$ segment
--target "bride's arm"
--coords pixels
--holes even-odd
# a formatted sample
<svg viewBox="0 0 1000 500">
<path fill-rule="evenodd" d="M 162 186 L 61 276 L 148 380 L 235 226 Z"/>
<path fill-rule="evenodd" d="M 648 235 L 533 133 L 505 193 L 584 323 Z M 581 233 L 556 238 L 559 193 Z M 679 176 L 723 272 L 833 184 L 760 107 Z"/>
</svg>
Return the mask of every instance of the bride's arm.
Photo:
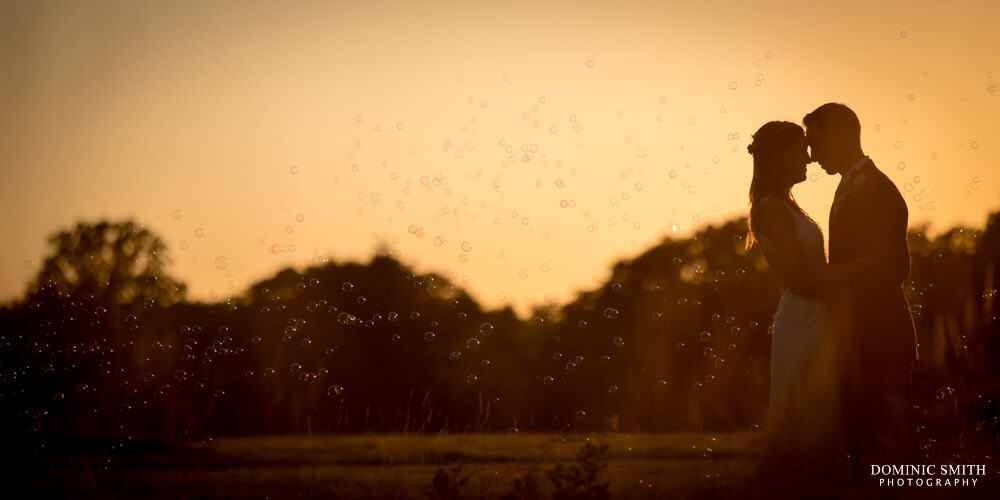
<svg viewBox="0 0 1000 500">
<path fill-rule="evenodd" d="M 817 296 L 829 291 L 834 288 L 861 278 L 875 271 L 878 258 L 870 255 L 847 262 L 833 265 L 825 265 L 808 271 L 798 276 L 792 283 L 792 289 L 797 293 L 808 296 Z"/>
<path fill-rule="evenodd" d="M 768 264 L 775 273 L 780 284 L 786 287 L 795 288 L 799 286 L 799 277 L 806 275 L 808 268 L 805 257 L 795 233 L 795 223 L 783 201 L 773 198 L 765 198 L 754 205 L 751 211 L 751 218 L 753 225 L 753 230 L 758 239 L 766 239 L 769 243 L 765 249 L 762 244 L 762 250 Z"/>
</svg>

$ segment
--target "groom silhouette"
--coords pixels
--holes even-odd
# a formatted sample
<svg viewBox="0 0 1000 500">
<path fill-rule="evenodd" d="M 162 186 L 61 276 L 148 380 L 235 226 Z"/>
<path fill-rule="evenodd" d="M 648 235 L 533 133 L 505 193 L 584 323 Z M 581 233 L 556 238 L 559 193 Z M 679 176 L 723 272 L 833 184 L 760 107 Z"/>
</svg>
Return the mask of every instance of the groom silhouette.
<svg viewBox="0 0 1000 500">
<path fill-rule="evenodd" d="M 840 405 L 847 449 L 854 474 L 864 474 L 863 469 L 871 464 L 904 463 L 916 456 L 915 425 L 912 409 L 911 376 L 914 362 L 918 357 L 913 324 L 901 285 L 909 274 L 909 255 L 907 243 L 907 206 L 898 189 L 861 150 L 860 123 L 855 112 L 841 103 L 827 103 L 803 117 L 811 158 L 830 175 L 839 174 L 841 178 L 831 208 L 829 223 L 829 265 L 835 265 L 859 259 L 868 259 L 865 271 L 843 280 L 846 284 L 841 290 L 844 306 L 835 311 L 841 390 Z"/>
</svg>

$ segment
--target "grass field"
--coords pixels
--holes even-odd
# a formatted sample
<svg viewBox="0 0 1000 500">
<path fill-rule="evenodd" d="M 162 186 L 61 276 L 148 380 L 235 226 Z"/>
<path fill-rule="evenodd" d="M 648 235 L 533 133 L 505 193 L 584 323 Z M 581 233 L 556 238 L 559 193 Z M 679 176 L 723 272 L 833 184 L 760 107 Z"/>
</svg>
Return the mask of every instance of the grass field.
<svg viewBox="0 0 1000 500">
<path fill-rule="evenodd" d="M 549 434 L 454 434 L 426 435 L 380 434 L 359 435 L 229 438 L 200 443 L 166 445 L 140 442 L 109 455 L 87 455 L 52 457 L 45 477 L 19 477 L 11 484 L 26 497 L 49 496 L 77 498 L 375 498 L 384 499 L 439 498 L 431 487 L 438 470 L 451 471 L 460 464 L 457 476 L 470 478 L 457 489 L 458 498 L 500 498 L 512 492 L 513 481 L 534 470 L 541 480 L 540 497 L 552 498 L 552 488 L 545 475 L 558 463 L 573 464 L 585 443 L 609 446 L 599 478 L 609 483 L 611 498 L 738 498 L 744 496 L 760 445 L 760 434 L 742 433 L 600 434 L 581 436 Z M 958 490 L 910 491 L 927 497 L 953 497 Z M 985 488 L 960 490 L 963 495 L 990 498 Z M 774 496 L 781 497 L 779 484 Z M 507 498 L 526 497 L 524 493 Z"/>
</svg>

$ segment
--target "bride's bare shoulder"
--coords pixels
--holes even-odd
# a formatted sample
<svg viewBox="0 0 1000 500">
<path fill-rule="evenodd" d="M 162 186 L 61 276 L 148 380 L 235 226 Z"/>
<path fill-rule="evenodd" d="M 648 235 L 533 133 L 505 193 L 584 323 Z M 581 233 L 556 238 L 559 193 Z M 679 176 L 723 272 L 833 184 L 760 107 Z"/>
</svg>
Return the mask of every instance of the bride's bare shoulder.
<svg viewBox="0 0 1000 500">
<path fill-rule="evenodd" d="M 793 221 L 786 205 L 786 202 L 774 196 L 766 196 L 752 205 L 751 210 L 751 217 L 757 225 L 764 227 L 777 225 L 780 226 Z"/>
</svg>

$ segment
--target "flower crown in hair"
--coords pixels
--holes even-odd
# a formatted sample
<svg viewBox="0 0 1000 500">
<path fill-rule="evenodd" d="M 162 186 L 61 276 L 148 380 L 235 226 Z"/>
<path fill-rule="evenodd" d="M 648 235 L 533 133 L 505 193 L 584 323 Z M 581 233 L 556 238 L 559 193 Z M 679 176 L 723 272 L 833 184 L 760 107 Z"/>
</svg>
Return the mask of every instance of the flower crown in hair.
<svg viewBox="0 0 1000 500">
<path fill-rule="evenodd" d="M 767 135 L 759 138 L 757 133 L 752 135 L 753 141 L 746 147 L 749 154 L 753 155 L 761 150 L 763 146 L 770 142 L 779 135 L 792 124 L 784 124 L 778 127 L 774 127 L 774 131 Z"/>
</svg>

